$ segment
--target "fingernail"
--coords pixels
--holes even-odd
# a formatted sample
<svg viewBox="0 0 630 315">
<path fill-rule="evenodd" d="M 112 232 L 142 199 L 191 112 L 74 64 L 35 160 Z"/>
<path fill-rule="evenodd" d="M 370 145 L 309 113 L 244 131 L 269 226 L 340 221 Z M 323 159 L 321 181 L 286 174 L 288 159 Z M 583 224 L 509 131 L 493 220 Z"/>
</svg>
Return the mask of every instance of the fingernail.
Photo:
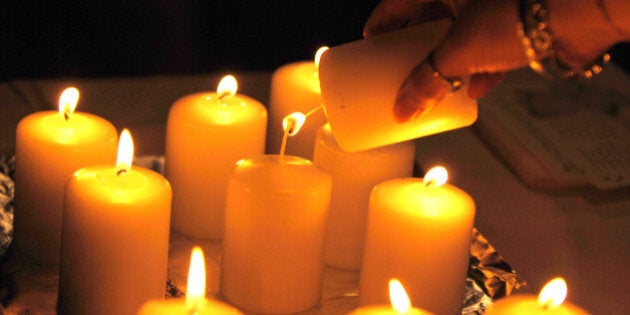
<svg viewBox="0 0 630 315">
<path fill-rule="evenodd" d="M 448 88 L 433 76 L 430 67 L 425 63 L 423 63 L 412 70 L 411 74 L 405 79 L 398 92 L 393 110 L 396 121 L 403 122 L 414 120 L 431 110 L 448 92 Z"/>
</svg>

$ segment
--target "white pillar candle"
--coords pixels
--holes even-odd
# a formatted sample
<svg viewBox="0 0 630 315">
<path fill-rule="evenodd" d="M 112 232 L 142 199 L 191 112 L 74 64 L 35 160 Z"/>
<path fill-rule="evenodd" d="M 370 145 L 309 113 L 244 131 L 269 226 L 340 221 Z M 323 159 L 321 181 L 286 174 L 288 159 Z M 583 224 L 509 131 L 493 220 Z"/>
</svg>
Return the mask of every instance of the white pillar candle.
<svg viewBox="0 0 630 315">
<path fill-rule="evenodd" d="M 225 303 L 215 300 L 210 300 L 205 298 L 206 283 L 205 262 L 202 249 L 196 245 L 192 250 L 189 270 L 186 297 L 185 299 L 160 300 L 152 300 L 143 304 L 137 315 L 241 315 L 244 314 L 237 309 Z"/>
<path fill-rule="evenodd" d="M 456 187 L 445 183 L 447 174 L 445 168 L 434 168 L 428 171 L 424 179 L 414 178 L 391 179 L 377 185 L 371 193 L 366 234 L 366 240 L 359 286 L 360 305 L 366 305 L 387 302 L 387 283 L 390 278 L 397 278 L 404 282 L 414 305 L 438 314 L 455 314 L 461 311 L 467 270 L 475 211 L 474 201 L 468 194 Z"/>
<path fill-rule="evenodd" d="M 318 74 L 319 57 L 328 47 L 322 47 L 317 52 L 314 61 L 301 61 L 284 65 L 276 70 L 272 76 L 269 107 L 269 125 L 267 137 L 267 153 L 277 154 L 280 150 L 283 131 L 282 127 L 282 120 L 289 114 L 293 112 L 307 113 L 316 108 L 320 107 L 322 102 Z M 319 110 L 308 117 L 308 121 L 302 128 L 301 132 L 292 138 L 286 152 L 290 155 L 299 156 L 308 159 L 312 159 L 313 153 L 313 147 L 317 130 L 326 120 L 323 110 Z"/>
<path fill-rule="evenodd" d="M 393 278 L 389 280 L 389 293 L 390 305 L 372 305 L 360 307 L 352 311 L 347 315 L 433 315 L 433 313 L 412 306 L 409 298 L 404 288 L 398 279 Z"/>
<path fill-rule="evenodd" d="M 486 315 L 519 315 L 523 314 L 528 315 L 585 315 L 591 313 L 573 304 L 564 301 L 567 294 L 567 289 L 566 282 L 561 278 L 555 278 L 546 284 L 537 297 L 534 295 L 529 294 L 515 295 L 500 299 L 493 304 L 490 308 L 486 310 Z"/>
<path fill-rule="evenodd" d="M 140 167 L 131 167 L 133 152 L 130 134 L 125 130 L 121 135 L 118 162 L 114 165 L 104 165 L 88 166 L 77 171 L 67 184 L 65 191 L 58 299 L 58 309 L 61 314 L 104 314 L 135 314 L 144 301 L 164 297 L 167 267 L 171 197 L 171 188 L 166 179 L 157 173 Z"/>
<path fill-rule="evenodd" d="M 74 88 L 69 88 L 63 92 L 59 102 L 59 111 L 45 111 L 32 114 L 22 119 L 17 126 L 16 135 L 15 207 L 15 244 L 19 251 L 40 262 L 59 263 L 64 185 L 76 170 L 87 165 L 110 162 L 115 160 L 117 133 L 115 127 L 104 119 L 87 113 L 73 112 L 78 100 L 79 92 Z"/>
<path fill-rule="evenodd" d="M 221 82 L 217 93 L 206 92 L 189 95 L 177 100 L 173 105 L 168 116 L 165 156 L 166 163 L 165 170 L 166 176 L 173 186 L 173 204 L 172 221 L 173 229 L 187 235 L 204 239 L 220 239 L 223 234 L 223 228 L 226 186 L 230 170 L 237 161 L 245 157 L 264 153 L 267 118 L 266 108 L 259 102 L 245 95 L 237 94 L 236 80 L 231 76 L 227 76 Z"/>
<path fill-rule="evenodd" d="M 396 97 L 401 84 L 413 68 L 428 56 L 429 52 L 439 43 L 448 30 L 451 22 L 443 20 L 424 24 L 333 47 L 322 55 L 319 71 L 322 96 L 327 118 L 340 145 L 345 151 L 353 152 L 395 143 L 470 125 L 477 119 L 477 102 L 467 97 L 465 89 L 449 94 L 430 110 L 413 120 L 402 122 L 396 120 L 393 109 Z"/>
<path fill-rule="evenodd" d="M 323 254 L 325 223 L 330 200 L 331 180 L 329 175 L 316 167 L 308 160 L 293 156 L 265 155 L 241 160 L 231 174 L 228 187 L 226 206 L 226 228 L 223 243 L 224 249 L 222 261 L 221 291 L 227 300 L 243 309 L 259 313 L 289 313 L 301 311 L 317 305 L 320 301 L 323 277 Z"/>
<path fill-rule="evenodd" d="M 356 270 L 360 269 L 370 191 L 377 184 L 387 179 L 412 176 L 415 154 L 415 144 L 409 141 L 378 148 L 352 153 L 345 152 L 338 145 L 332 133 L 329 125 L 325 124 L 318 130 L 314 152 L 314 164 L 329 173 L 332 177 L 332 187 L 331 204 L 326 229 L 325 260 L 327 264 L 343 269 Z"/>
</svg>

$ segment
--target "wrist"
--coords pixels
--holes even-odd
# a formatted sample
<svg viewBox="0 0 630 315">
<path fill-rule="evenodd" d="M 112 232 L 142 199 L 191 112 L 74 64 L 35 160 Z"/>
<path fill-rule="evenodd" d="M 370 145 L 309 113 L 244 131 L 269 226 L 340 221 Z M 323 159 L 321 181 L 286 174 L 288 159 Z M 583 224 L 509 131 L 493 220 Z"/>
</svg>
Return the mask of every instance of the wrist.
<svg viewBox="0 0 630 315">
<path fill-rule="evenodd" d="M 591 62 L 607 51 L 612 46 L 616 43 L 624 40 L 624 34 L 611 22 L 601 4 L 602 0 L 552 0 L 547 2 L 549 11 L 549 27 L 554 33 L 553 43 L 559 58 L 567 64 L 573 67 L 581 67 Z M 613 0 L 606 1 L 616 6 L 621 1 Z"/>
</svg>

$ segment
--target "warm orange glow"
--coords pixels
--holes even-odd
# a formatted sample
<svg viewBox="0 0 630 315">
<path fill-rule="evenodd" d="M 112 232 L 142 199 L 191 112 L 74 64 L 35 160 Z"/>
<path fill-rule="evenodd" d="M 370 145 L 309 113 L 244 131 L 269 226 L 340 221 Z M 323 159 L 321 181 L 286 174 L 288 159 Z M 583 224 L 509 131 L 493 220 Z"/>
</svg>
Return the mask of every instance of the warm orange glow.
<svg viewBox="0 0 630 315">
<path fill-rule="evenodd" d="M 319 65 L 321 57 L 323 54 L 325 52 L 330 48 L 326 46 L 322 46 L 317 50 L 314 58 L 314 62 L 317 69 L 319 68 Z"/>
<path fill-rule="evenodd" d="M 131 168 L 134 152 L 134 146 L 132 138 L 130 133 L 127 129 L 123 129 L 120 136 L 119 140 L 117 157 L 116 164 L 116 169 L 118 170 L 118 174 L 122 174 L 128 172 Z"/>
<path fill-rule="evenodd" d="M 440 186 L 446 183 L 448 179 L 448 171 L 442 166 L 436 166 L 430 169 L 429 170 L 425 175 L 423 180 L 426 185 L 431 185 Z"/>
<path fill-rule="evenodd" d="M 297 134 L 300 130 L 306 120 L 306 116 L 302 113 L 298 112 L 293 112 L 284 118 L 282 123 L 283 129 L 289 136 L 293 136 Z"/>
<path fill-rule="evenodd" d="M 205 263 L 203 250 L 198 245 L 192 248 L 187 284 L 186 304 L 188 309 L 191 310 L 197 309 L 202 306 L 205 301 L 206 280 Z"/>
<path fill-rule="evenodd" d="M 538 303 L 545 308 L 552 309 L 557 307 L 561 305 L 564 301 L 566 297 L 567 293 L 567 286 L 565 281 L 562 277 L 558 277 L 549 281 L 541 290 L 538 297 Z"/>
<path fill-rule="evenodd" d="M 390 302 L 393 308 L 396 312 L 400 314 L 404 314 L 408 312 L 411 308 L 411 302 L 404 288 L 398 279 L 393 278 L 389 280 L 389 290 Z"/>
<path fill-rule="evenodd" d="M 67 120 L 74 112 L 76 108 L 79 98 L 80 93 L 78 89 L 74 87 L 69 87 L 64 90 L 61 94 L 59 101 L 59 112 L 62 117 Z"/>
<path fill-rule="evenodd" d="M 225 75 L 221 80 L 218 85 L 217 89 L 217 93 L 219 97 L 219 99 L 224 99 L 222 98 L 229 97 L 227 98 L 234 96 L 237 92 L 238 88 L 238 84 L 236 79 L 234 76 L 230 75 Z"/>
</svg>

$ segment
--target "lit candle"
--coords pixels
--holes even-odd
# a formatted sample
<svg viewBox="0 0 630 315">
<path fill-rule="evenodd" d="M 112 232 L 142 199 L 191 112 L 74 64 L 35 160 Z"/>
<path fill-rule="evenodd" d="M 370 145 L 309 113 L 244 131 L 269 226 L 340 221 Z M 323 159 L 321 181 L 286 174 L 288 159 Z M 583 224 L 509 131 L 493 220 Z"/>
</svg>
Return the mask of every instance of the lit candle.
<svg viewBox="0 0 630 315">
<path fill-rule="evenodd" d="M 486 312 L 487 315 L 509 315 L 524 314 L 533 315 L 537 314 L 542 315 L 585 315 L 591 313 L 573 304 L 564 301 L 567 294 L 567 285 L 563 278 L 554 278 L 543 287 L 538 296 L 528 294 L 516 295 L 500 299 L 491 306 Z"/>
<path fill-rule="evenodd" d="M 283 118 L 293 112 L 300 112 L 307 113 L 316 108 L 320 107 L 322 102 L 318 74 L 318 68 L 320 56 L 329 47 L 322 47 L 316 52 L 314 61 L 303 61 L 287 64 L 277 69 L 272 76 L 269 109 L 270 122 L 267 137 L 267 153 L 277 153 L 280 148 L 283 130 L 280 128 Z M 298 156 L 311 160 L 313 156 L 313 147 L 318 128 L 327 121 L 322 109 L 309 115 L 309 120 L 300 133 L 293 138 L 291 145 L 287 150 L 287 154 Z"/>
<path fill-rule="evenodd" d="M 131 165 L 133 154 L 133 144 L 128 131 L 124 130 L 121 135 L 116 166 L 105 164 L 85 167 L 75 172 L 73 177 L 68 181 L 65 191 L 59 284 L 58 307 L 61 314 L 134 314 L 145 301 L 164 297 L 165 288 L 169 240 L 171 189 L 167 180 L 156 172 Z"/>
<path fill-rule="evenodd" d="M 231 175 L 228 186 L 226 205 L 226 228 L 223 243 L 224 250 L 222 260 L 221 291 L 227 300 L 243 309 L 259 313 L 291 313 L 305 310 L 318 304 L 321 297 L 324 264 L 323 259 L 325 224 L 330 201 L 331 177 L 304 158 L 292 156 L 281 155 L 263 155 L 240 160 Z M 287 130 L 295 130 L 295 120 L 288 120 Z"/>
<path fill-rule="evenodd" d="M 137 315 L 208 315 L 212 314 L 225 315 L 238 315 L 243 313 L 227 304 L 214 300 L 210 300 L 205 298 L 206 285 L 205 281 L 206 277 L 205 272 L 205 261 L 202 249 L 196 245 L 192 250 L 189 270 L 186 299 L 158 300 L 152 300 L 144 304 Z"/>
<path fill-rule="evenodd" d="M 79 91 L 75 88 L 68 88 L 62 94 L 59 101 L 59 111 L 43 111 L 32 114 L 22 119 L 17 126 L 16 135 L 15 208 L 15 244 L 21 252 L 41 262 L 58 263 L 61 234 L 62 210 L 64 185 L 77 169 L 91 164 L 108 162 L 115 159 L 117 133 L 115 127 L 103 118 L 86 113 L 74 112 L 79 96 Z"/>
<path fill-rule="evenodd" d="M 330 174 L 333 180 L 330 210 L 326 229 L 325 260 L 327 264 L 343 269 L 356 270 L 360 268 L 369 198 L 371 189 L 377 184 L 387 179 L 412 176 L 415 154 L 415 146 L 413 142 L 409 141 L 374 149 L 353 153 L 344 152 L 338 145 L 332 133 L 329 125 L 325 124 L 318 130 L 314 152 L 314 164 Z"/>
<path fill-rule="evenodd" d="M 477 119 L 477 102 L 468 98 L 464 89 L 447 95 L 432 109 L 413 120 L 401 123 L 395 118 L 393 108 L 398 91 L 403 81 L 414 67 L 419 64 L 440 41 L 449 29 L 451 22 L 444 20 L 420 25 L 333 47 L 322 55 L 319 71 L 322 98 L 328 120 L 340 146 L 346 151 L 353 152 L 395 143 L 470 125 Z"/>
<path fill-rule="evenodd" d="M 469 259 L 469 255 L 475 211 L 474 201 L 468 194 L 456 187 L 446 183 L 448 173 L 443 167 L 435 167 L 428 171 L 424 178 L 404 178 L 388 180 L 377 185 L 373 190 L 370 197 L 365 247 L 359 285 L 360 305 L 383 303 L 387 301 L 386 285 L 390 278 L 397 278 L 404 282 L 410 293 L 413 304 L 438 314 L 455 314 L 461 310 Z"/>
<path fill-rule="evenodd" d="M 166 163 L 165 170 L 166 176 L 173 186 L 173 204 L 172 221 L 173 229 L 187 235 L 205 239 L 220 239 L 223 235 L 223 229 L 226 186 L 230 170 L 237 161 L 245 157 L 264 153 L 267 113 L 265 107 L 259 102 L 245 95 L 237 94 L 237 83 L 233 76 L 227 76 L 222 79 L 216 92 L 206 92 L 189 95 L 177 100 L 173 105 L 168 116 L 165 156 Z"/>
<path fill-rule="evenodd" d="M 432 313 L 412 306 L 411 302 L 404 288 L 398 279 L 393 278 L 389 280 L 389 297 L 391 305 L 376 305 L 360 307 L 349 313 L 349 315 L 424 315 L 431 315 Z"/>
</svg>

